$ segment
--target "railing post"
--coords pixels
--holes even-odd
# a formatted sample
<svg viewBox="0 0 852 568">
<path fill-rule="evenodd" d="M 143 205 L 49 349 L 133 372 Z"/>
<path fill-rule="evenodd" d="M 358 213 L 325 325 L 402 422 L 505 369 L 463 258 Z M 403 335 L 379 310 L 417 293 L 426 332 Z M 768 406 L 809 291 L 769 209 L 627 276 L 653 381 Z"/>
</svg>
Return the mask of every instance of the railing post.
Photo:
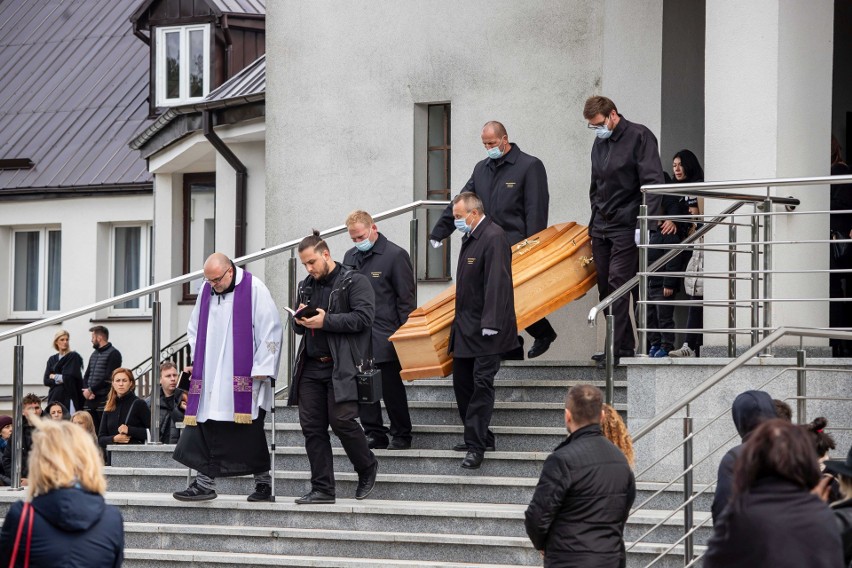
<svg viewBox="0 0 852 568">
<path fill-rule="evenodd" d="M 159 292 L 153 293 L 152 310 L 152 342 L 151 347 L 152 351 L 151 360 L 150 387 L 150 437 L 147 444 L 161 444 L 159 433 L 160 431 L 160 394 L 159 381 L 160 375 L 159 371 L 160 363 L 161 341 L 161 303 L 159 299 Z"/>
<path fill-rule="evenodd" d="M 772 286 L 773 253 L 772 248 L 773 232 L 772 201 L 768 198 L 764 202 L 763 207 L 765 215 L 763 249 L 763 265 L 764 269 L 763 290 L 763 322 L 764 336 L 772 331 L 772 320 L 773 302 L 766 300 L 771 300 L 773 295 Z M 762 355 L 771 357 L 773 348 L 768 344 Z"/>
<path fill-rule="evenodd" d="M 728 278 L 728 327 L 729 331 L 728 336 L 728 346 L 727 350 L 729 359 L 736 357 L 736 353 L 737 335 L 736 331 L 737 309 L 736 301 L 737 293 L 737 281 L 735 277 L 737 270 L 737 257 L 736 252 L 737 232 L 737 228 L 733 223 L 728 228 L 728 269 L 729 273 Z"/>
<path fill-rule="evenodd" d="M 751 346 L 756 345 L 760 340 L 760 318 L 759 313 L 760 305 L 759 301 L 760 291 L 760 276 L 759 272 L 760 266 L 760 248 L 759 244 L 760 234 L 760 216 L 754 215 L 751 222 L 751 269 L 752 273 L 751 284 Z M 758 205 L 755 204 L 755 213 L 758 209 Z"/>
<path fill-rule="evenodd" d="M 294 250 L 291 249 L 291 255 L 288 261 L 288 293 L 289 291 L 288 305 L 292 307 L 295 306 L 298 299 L 297 286 L 297 263 Z M 288 350 L 287 353 L 287 366 L 286 383 L 289 395 L 296 356 L 295 352 L 296 346 L 296 339 L 291 325 L 287 337 Z"/>
<path fill-rule="evenodd" d="M 605 389 L 605 403 L 612 405 L 614 397 L 614 368 L 615 356 L 614 333 L 614 317 L 612 314 L 612 309 L 610 306 L 610 313 L 605 316 L 606 324 L 605 351 L 605 364 L 606 368 Z"/>
<path fill-rule="evenodd" d="M 689 404 L 686 407 L 687 416 L 683 418 L 683 434 L 684 438 L 683 451 L 683 463 L 684 467 L 683 488 L 683 497 L 685 505 L 684 510 L 684 534 L 687 535 L 684 541 L 684 567 L 692 561 L 694 554 L 694 546 L 692 530 L 694 523 L 694 502 L 688 500 L 692 499 L 693 491 L 693 473 L 692 469 L 693 463 L 693 441 L 692 437 L 693 429 L 693 419 L 689 414 Z"/>
<path fill-rule="evenodd" d="M 409 252 L 412 265 L 415 284 L 414 292 L 415 296 L 414 301 L 414 305 L 417 306 L 417 288 L 416 284 L 418 275 L 419 234 L 418 236 L 419 225 L 419 221 L 417 217 L 417 211 L 415 210 L 412 218 L 410 221 L 410 250 Z"/>
<path fill-rule="evenodd" d="M 23 419 L 23 403 L 24 351 L 21 334 L 16 336 L 17 343 L 14 347 L 13 392 L 13 420 L 11 473 L 11 489 L 21 489 Z"/>
<path fill-rule="evenodd" d="M 796 351 L 797 367 L 797 424 L 803 424 L 807 423 L 807 416 L 806 401 L 807 391 L 807 372 L 805 368 L 806 364 L 806 351 L 801 349 Z"/>
<path fill-rule="evenodd" d="M 639 343 L 637 355 L 647 355 L 647 308 L 648 292 L 647 288 L 648 278 L 646 274 L 648 267 L 648 250 L 646 246 L 648 243 L 648 232 L 647 205 L 640 205 L 639 216 L 639 235 L 640 239 L 639 258 L 640 275 L 638 281 L 639 285 L 638 326 L 638 335 Z M 625 301 L 629 301 L 629 296 Z"/>
</svg>

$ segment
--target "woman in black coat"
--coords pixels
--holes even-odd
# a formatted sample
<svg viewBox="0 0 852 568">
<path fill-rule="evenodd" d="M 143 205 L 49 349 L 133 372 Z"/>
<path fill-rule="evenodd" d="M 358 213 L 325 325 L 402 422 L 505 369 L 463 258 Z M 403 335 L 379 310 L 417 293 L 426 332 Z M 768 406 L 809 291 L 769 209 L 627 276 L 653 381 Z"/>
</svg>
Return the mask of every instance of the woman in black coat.
<svg viewBox="0 0 852 568">
<path fill-rule="evenodd" d="M 66 409 L 82 410 L 84 403 L 82 392 L 82 379 L 83 361 L 80 355 L 70 349 L 69 334 L 66 330 L 58 330 L 54 337 L 53 345 L 57 352 L 48 359 L 42 383 L 49 388 L 47 402 L 57 401 L 62 403 Z"/>
<path fill-rule="evenodd" d="M 69 421 L 52 421 L 31 417 L 36 430 L 33 434 L 33 446 L 30 458 L 29 482 L 24 500 L 11 504 L 0 531 L 0 566 L 24 566 L 41 567 L 62 565 L 71 568 L 105 568 L 120 567 L 123 561 L 124 539 L 122 515 L 115 506 L 106 504 L 103 495 L 106 490 L 102 461 L 96 445 L 86 431 Z M 15 556 L 16 540 L 18 550 Z"/>
<path fill-rule="evenodd" d="M 117 368 L 112 375 L 112 382 L 100 426 L 98 439 L 100 446 L 105 449 L 110 444 L 141 444 L 146 442 L 148 429 L 150 425 L 150 411 L 145 401 L 137 397 L 134 391 L 136 384 L 132 372 L 126 368 Z"/>
<path fill-rule="evenodd" d="M 840 536 L 833 516 L 827 505 L 811 492 L 820 479 L 817 457 L 811 440 L 803 429 L 779 419 L 770 419 L 759 425 L 746 442 L 735 466 L 733 497 L 714 526 L 703 561 L 704 568 L 739 568 L 798 566 L 813 568 L 836 568 L 842 566 L 843 558 Z"/>
</svg>

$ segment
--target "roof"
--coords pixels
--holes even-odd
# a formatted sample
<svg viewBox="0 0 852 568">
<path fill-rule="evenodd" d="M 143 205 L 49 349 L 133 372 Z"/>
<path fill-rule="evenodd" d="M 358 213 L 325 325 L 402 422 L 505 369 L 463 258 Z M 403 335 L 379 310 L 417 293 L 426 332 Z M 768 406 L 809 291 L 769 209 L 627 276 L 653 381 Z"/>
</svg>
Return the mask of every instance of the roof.
<svg viewBox="0 0 852 568">
<path fill-rule="evenodd" d="M 127 19 L 139 0 L 0 0 L 0 103 L 0 159 L 31 159 L 35 165 L 30 169 L 0 170 L 0 191 L 31 188 L 77 188 L 87 186 L 118 186 L 126 184 L 152 184 L 144 159 L 127 147 L 127 140 L 148 124 L 148 84 L 149 48 L 134 35 Z"/>
<path fill-rule="evenodd" d="M 170 108 L 131 140 L 129 148 L 140 149 L 177 117 L 206 110 L 218 109 L 256 102 L 265 100 L 266 74 L 266 55 L 264 54 L 212 92 L 199 102 Z"/>
<path fill-rule="evenodd" d="M 217 17 L 228 15 L 265 16 L 266 12 L 266 0 L 202 0 Z M 142 3 L 137 5 L 136 9 L 130 12 L 129 19 L 135 24 L 140 20 L 146 20 L 148 11 L 154 3 L 161 0 L 144 0 Z"/>
</svg>

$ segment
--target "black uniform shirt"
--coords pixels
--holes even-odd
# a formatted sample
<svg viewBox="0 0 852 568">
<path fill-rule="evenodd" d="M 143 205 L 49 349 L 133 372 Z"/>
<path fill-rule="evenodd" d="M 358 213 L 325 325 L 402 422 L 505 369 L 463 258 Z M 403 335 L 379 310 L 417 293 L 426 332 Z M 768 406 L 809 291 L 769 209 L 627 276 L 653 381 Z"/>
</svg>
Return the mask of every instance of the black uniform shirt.
<svg viewBox="0 0 852 568">
<path fill-rule="evenodd" d="M 341 269 L 340 264 L 337 264 L 334 269 L 323 279 L 314 281 L 314 286 L 310 293 L 310 301 L 306 303 L 302 297 L 302 302 L 314 307 L 328 311 L 329 302 L 332 289 L 332 285 Z M 331 351 L 328 343 L 327 334 L 321 329 L 306 330 L 305 337 L 307 355 L 312 358 L 327 357 L 331 357 Z"/>
<path fill-rule="evenodd" d="M 510 245 L 514 245 L 526 238 L 546 228 L 548 224 L 549 194 L 547 176 L 543 163 L 537 158 L 521 151 L 517 144 L 512 144 L 511 150 L 496 160 L 488 158 L 477 163 L 469 180 L 461 192 L 473 192 L 482 200 L 486 214 L 505 232 Z M 448 206 L 442 214 L 432 230 L 431 239 L 441 241 L 451 235 L 454 230 L 452 207 Z"/>
</svg>

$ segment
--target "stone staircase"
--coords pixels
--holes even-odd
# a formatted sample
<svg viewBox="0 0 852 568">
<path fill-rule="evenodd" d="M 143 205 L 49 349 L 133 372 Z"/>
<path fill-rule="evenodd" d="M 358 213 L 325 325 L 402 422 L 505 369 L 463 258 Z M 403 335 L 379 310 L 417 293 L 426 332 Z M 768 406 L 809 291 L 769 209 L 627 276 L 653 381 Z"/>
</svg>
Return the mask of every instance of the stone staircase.
<svg viewBox="0 0 852 568">
<path fill-rule="evenodd" d="M 407 385 L 415 437 L 413 449 L 404 451 L 378 450 L 379 472 L 376 488 L 366 501 L 353 499 L 357 477 L 333 435 L 338 500 L 335 505 L 297 506 L 292 500 L 309 490 L 308 463 L 294 408 L 278 408 L 276 428 L 276 503 L 247 503 L 245 497 L 254 489 L 251 477 L 219 479 L 219 497 L 214 501 L 190 504 L 175 501 L 170 494 L 187 486 L 187 470 L 171 459 L 172 446 L 114 447 L 111 467 L 107 469 L 110 502 L 120 507 L 125 521 L 127 567 L 180 566 L 285 566 L 374 567 L 540 566 L 542 561 L 527 539 L 522 516 L 533 492 L 543 463 L 551 450 L 565 438 L 563 401 L 567 386 L 589 381 L 603 388 L 603 373 L 584 363 L 527 362 L 505 365 L 496 377 L 497 402 L 492 423 L 498 451 L 488 453 L 481 469 L 469 472 L 458 467 L 464 454 L 448 449 L 463 438 L 450 379 L 420 380 Z M 676 514 L 629 553 L 628 566 L 643 566 L 682 534 L 682 515 Z M 682 495 L 680 486 L 671 487 L 629 520 L 626 537 L 630 542 L 664 518 Z M 626 368 L 617 368 L 615 405 L 623 415 L 627 407 Z M 676 548 L 657 566 L 682 566 L 682 548 Z M 637 505 L 663 484 L 640 482 Z M 711 494 L 698 499 L 696 521 L 708 516 Z M 19 495 L 0 494 L 0 506 L 4 509 Z M 696 537 L 699 551 L 710 531 L 704 528 Z"/>
</svg>

